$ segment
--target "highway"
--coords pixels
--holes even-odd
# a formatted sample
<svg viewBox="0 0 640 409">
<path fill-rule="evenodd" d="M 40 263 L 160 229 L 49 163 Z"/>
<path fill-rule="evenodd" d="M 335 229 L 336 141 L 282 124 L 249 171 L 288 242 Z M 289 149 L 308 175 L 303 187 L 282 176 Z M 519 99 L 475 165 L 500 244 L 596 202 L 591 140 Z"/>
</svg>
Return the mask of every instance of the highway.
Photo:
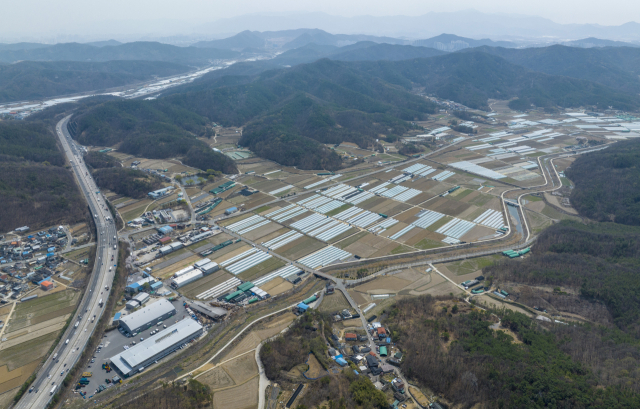
<svg viewBox="0 0 640 409">
<path fill-rule="evenodd" d="M 70 368 L 74 366 L 80 357 L 96 327 L 103 312 L 109 293 L 105 287 L 111 287 L 116 268 L 118 247 L 116 227 L 102 196 L 89 174 L 83 160 L 82 154 L 68 133 L 66 125 L 71 116 L 67 116 L 56 125 L 56 132 L 66 157 L 69 162 L 96 224 L 97 234 L 97 243 L 96 258 L 89 282 L 75 316 L 53 352 L 39 371 L 30 392 L 26 392 L 15 407 L 21 409 L 46 407 L 53 395 L 59 391 L 60 385 Z"/>
</svg>

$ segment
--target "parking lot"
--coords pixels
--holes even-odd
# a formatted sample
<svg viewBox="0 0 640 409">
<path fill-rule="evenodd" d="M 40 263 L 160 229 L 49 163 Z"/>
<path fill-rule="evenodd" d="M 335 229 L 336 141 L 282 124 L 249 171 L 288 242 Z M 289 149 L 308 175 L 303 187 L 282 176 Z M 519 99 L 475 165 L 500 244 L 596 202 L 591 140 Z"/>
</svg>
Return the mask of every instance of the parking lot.
<svg viewBox="0 0 640 409">
<path fill-rule="evenodd" d="M 155 326 L 133 336 L 128 338 L 117 329 L 106 332 L 101 342 L 102 347 L 98 347 L 94 352 L 93 357 L 94 362 L 87 361 L 82 371 L 87 372 L 92 372 L 93 376 L 88 378 L 89 384 L 81 390 L 87 393 L 87 397 L 91 396 L 101 384 L 108 388 L 113 385 L 106 382 L 106 378 L 111 379 L 116 375 L 121 376 L 114 370 L 108 373 L 102 368 L 102 364 L 106 362 L 111 357 L 125 350 L 124 346 L 133 347 L 132 341 L 139 343 L 141 338 L 148 338 L 150 332 L 159 327 Z M 178 321 L 189 317 L 184 306 L 183 308 L 183 300 L 176 300 L 173 304 L 177 311 L 176 315 L 163 322 L 167 326 L 172 325 Z M 74 379 L 74 385 L 76 384 L 79 379 Z M 159 328 L 162 329 L 162 324 Z"/>
</svg>

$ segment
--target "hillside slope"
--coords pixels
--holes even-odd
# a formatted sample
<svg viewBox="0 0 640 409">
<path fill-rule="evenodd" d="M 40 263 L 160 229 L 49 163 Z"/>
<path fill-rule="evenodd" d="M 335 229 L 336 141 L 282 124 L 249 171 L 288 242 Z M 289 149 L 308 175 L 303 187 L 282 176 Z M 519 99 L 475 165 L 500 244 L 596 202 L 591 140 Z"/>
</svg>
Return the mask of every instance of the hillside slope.
<svg viewBox="0 0 640 409">
<path fill-rule="evenodd" d="M 3 204 L 3 209 L 0 213 L 0 231 L 7 232 L 24 225 L 34 228 L 78 222 L 86 217 L 84 202 L 70 171 L 64 167 L 65 163 L 64 157 L 58 149 L 54 135 L 39 123 L 23 123 L 0 121 L 0 199 Z"/>
<path fill-rule="evenodd" d="M 145 61 L 113 61 L 100 63 L 78 62 L 33 62 L 27 61 L 8 65 L 0 65 L 0 102 L 16 101 L 43 98 L 96 90 L 106 89 L 151 79 L 156 76 L 171 76 L 186 72 L 191 68 L 186 66 L 173 63 Z"/>
<path fill-rule="evenodd" d="M 571 194 L 571 203 L 580 213 L 592 219 L 600 221 L 614 221 L 622 224 L 640 226 L 640 140 L 634 139 L 618 142 L 603 150 L 579 156 L 569 169 L 565 170 L 567 175 L 576 185 Z"/>
</svg>

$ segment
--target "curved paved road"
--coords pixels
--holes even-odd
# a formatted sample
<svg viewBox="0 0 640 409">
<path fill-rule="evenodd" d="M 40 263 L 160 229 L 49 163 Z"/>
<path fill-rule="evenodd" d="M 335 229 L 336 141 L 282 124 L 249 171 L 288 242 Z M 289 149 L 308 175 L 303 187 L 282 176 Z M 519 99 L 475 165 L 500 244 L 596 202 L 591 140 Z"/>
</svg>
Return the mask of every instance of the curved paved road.
<svg viewBox="0 0 640 409">
<path fill-rule="evenodd" d="M 96 225 L 98 241 L 95 261 L 89 285 L 85 292 L 78 309 L 69 327 L 54 350 L 54 355 L 50 356 L 39 371 L 33 385 L 33 391 L 25 394 L 15 407 L 19 409 L 31 408 L 38 409 L 46 407 L 53 395 L 59 391 L 59 386 L 69 370 L 78 360 L 94 331 L 103 312 L 102 303 L 106 303 L 110 292 L 105 290 L 105 286 L 111 286 L 115 272 L 114 264 L 117 260 L 117 233 L 111 214 L 104 203 L 104 199 L 90 176 L 76 144 L 71 139 L 66 126 L 70 116 L 67 116 L 56 125 L 56 133 L 66 157 L 69 161 L 77 182 L 86 200 Z"/>
</svg>

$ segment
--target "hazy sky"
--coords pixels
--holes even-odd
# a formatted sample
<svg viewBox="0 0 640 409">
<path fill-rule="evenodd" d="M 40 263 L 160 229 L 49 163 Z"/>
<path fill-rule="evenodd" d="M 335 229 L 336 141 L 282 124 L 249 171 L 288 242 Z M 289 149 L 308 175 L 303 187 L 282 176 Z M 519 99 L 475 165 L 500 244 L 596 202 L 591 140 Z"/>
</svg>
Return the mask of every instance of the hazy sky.
<svg viewBox="0 0 640 409">
<path fill-rule="evenodd" d="M 28 0 L 10 1 L 6 0 L 3 4 L 0 15 L 0 30 L 4 36 L 9 32 L 24 33 L 78 32 L 72 28 L 91 27 L 91 23 L 98 21 L 119 20 L 138 20 L 171 19 L 194 23 L 212 22 L 220 18 L 230 17 L 251 13 L 271 12 L 276 13 L 317 11 L 341 16 L 374 15 L 419 15 L 431 12 L 455 11 L 473 9 L 488 13 L 511 13 L 542 16 L 559 23 L 596 23 L 606 25 L 616 25 L 631 21 L 640 21 L 640 0 L 611 0 L 607 1 L 579 0 L 485 0 L 481 2 L 469 0 L 451 0 L 447 1 L 419 0 L 272 0 L 268 1 L 260 0 L 133 0 Z"/>
</svg>

